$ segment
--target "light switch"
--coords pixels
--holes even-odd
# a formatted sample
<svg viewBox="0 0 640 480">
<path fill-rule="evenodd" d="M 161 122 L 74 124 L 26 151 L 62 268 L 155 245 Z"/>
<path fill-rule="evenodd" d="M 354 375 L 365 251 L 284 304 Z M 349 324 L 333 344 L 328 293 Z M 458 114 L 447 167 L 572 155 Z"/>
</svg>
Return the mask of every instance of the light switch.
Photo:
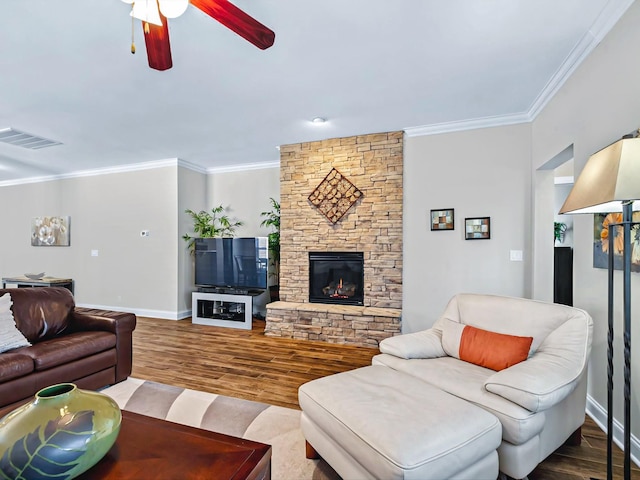
<svg viewBox="0 0 640 480">
<path fill-rule="evenodd" d="M 92 257 L 96 257 L 99 256 L 99 250 L 91 250 L 91 255 Z"/>
<path fill-rule="evenodd" d="M 510 260 L 513 261 L 523 261 L 523 251 L 521 250 L 510 250 Z"/>
</svg>

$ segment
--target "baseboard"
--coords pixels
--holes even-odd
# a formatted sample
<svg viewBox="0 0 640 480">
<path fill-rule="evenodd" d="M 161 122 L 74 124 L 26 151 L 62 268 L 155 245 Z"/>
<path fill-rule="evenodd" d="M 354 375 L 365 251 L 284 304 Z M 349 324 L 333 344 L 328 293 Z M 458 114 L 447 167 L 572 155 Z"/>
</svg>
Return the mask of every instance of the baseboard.
<svg viewBox="0 0 640 480">
<path fill-rule="evenodd" d="M 587 401 L 586 412 L 605 433 L 607 432 L 607 410 L 598 403 L 589 395 L 587 395 Z M 623 449 L 624 441 L 623 437 L 624 433 L 623 425 L 615 418 L 613 420 L 613 439 L 616 445 L 621 449 Z M 631 434 L 630 440 L 631 444 L 631 461 L 640 467 L 640 442 L 637 437 Z"/>
<path fill-rule="evenodd" d="M 176 312 L 172 311 L 141 309 L 118 306 L 84 304 L 78 303 L 76 306 L 86 308 L 99 309 L 133 313 L 137 316 L 173 320 L 180 320 L 191 316 L 191 310 L 185 310 Z"/>
</svg>

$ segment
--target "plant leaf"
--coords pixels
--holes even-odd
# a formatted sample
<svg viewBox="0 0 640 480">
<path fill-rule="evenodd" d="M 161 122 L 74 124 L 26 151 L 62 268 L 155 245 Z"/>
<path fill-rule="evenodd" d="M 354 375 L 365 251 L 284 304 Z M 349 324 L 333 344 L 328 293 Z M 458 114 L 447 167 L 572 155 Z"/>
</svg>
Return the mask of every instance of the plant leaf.
<svg viewBox="0 0 640 480">
<path fill-rule="evenodd" d="M 211 238 L 216 237 L 235 236 L 235 229 L 245 224 L 241 221 L 232 222 L 228 216 L 223 214 L 225 209 L 222 204 L 212 208 L 210 213 L 203 210 L 197 213 L 195 211 L 188 209 L 184 211 L 190 216 L 193 221 L 193 231 L 196 236 L 192 238 L 189 234 L 185 234 L 181 237 L 188 242 L 188 247 L 194 254 L 195 238 Z"/>
<path fill-rule="evenodd" d="M 45 479 L 49 478 L 62 480 L 69 478 L 69 472 L 78 465 L 77 460 L 86 452 L 88 442 L 93 433 L 93 411 L 86 410 L 54 419 L 48 422 L 42 432 L 40 425 L 33 431 L 23 436 L 5 451 L 0 461 L 0 471 L 2 478 Z"/>
</svg>

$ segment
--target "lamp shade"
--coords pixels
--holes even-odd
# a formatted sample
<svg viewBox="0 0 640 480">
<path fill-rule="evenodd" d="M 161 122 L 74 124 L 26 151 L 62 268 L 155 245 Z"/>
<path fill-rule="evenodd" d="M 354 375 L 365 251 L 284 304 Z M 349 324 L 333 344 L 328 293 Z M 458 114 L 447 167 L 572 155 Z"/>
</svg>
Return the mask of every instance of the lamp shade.
<svg viewBox="0 0 640 480">
<path fill-rule="evenodd" d="M 589 159 L 570 192 L 559 213 L 597 213 L 622 212 L 622 203 L 633 201 L 633 210 L 640 210 L 640 185 L 640 138 L 624 138 L 591 155 Z"/>
</svg>

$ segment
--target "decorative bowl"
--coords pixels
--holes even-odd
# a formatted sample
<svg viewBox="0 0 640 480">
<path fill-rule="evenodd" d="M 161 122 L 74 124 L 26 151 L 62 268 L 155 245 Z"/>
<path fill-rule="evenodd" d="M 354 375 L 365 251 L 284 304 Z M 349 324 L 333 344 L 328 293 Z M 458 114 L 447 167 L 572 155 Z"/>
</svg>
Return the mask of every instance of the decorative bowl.
<svg viewBox="0 0 640 480">
<path fill-rule="evenodd" d="M 33 280 L 38 280 L 42 279 L 45 275 L 45 272 L 42 272 L 37 274 L 31 273 L 26 273 L 24 274 L 25 276 L 26 277 Z"/>
</svg>

